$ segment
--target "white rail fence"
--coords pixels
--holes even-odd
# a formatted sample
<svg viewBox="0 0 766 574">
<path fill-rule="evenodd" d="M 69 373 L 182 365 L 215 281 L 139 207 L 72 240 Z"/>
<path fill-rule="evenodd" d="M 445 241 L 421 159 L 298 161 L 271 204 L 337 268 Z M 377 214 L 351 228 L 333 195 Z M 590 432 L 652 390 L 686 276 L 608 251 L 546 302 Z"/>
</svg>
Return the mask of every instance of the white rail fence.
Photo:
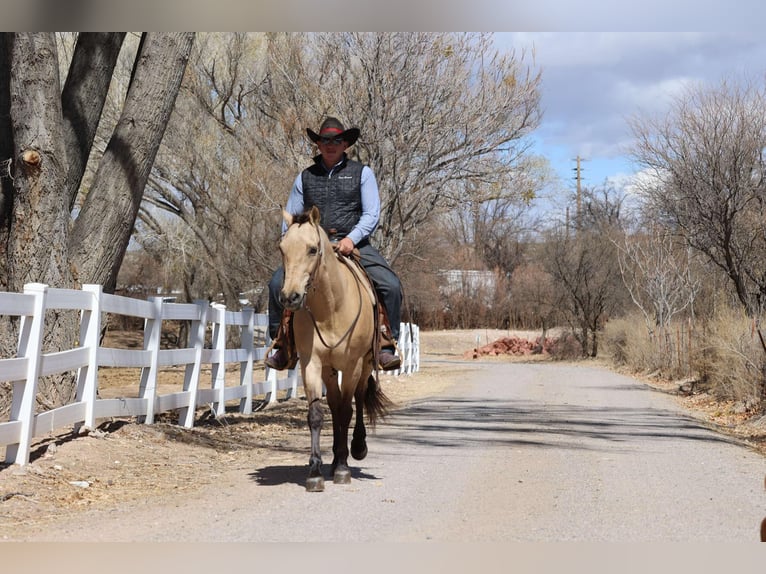
<svg viewBox="0 0 766 574">
<path fill-rule="evenodd" d="M 82 290 L 53 288 L 43 284 L 26 284 L 23 293 L 0 293 L 0 315 L 20 317 L 17 357 L 0 359 L 0 381 L 13 384 L 10 420 L 0 423 L 0 447 L 6 446 L 5 463 L 28 464 L 33 439 L 66 426 L 96 428 L 98 420 L 113 417 L 133 417 L 152 425 L 157 414 L 172 411 L 178 412 L 178 424 L 188 428 L 193 426 L 197 409 L 209 407 L 216 416 L 224 414 L 227 403 L 238 402 L 240 413 L 251 414 L 254 400 L 259 397 L 268 404 L 276 402 L 278 390 L 285 390 L 288 398 L 297 396 L 299 372 L 291 369 L 283 379 L 272 369 L 256 367 L 268 351 L 267 315 L 254 313 L 250 308 L 229 312 L 224 306 L 203 300 L 192 303 L 171 303 L 158 296 L 146 301 L 104 293 L 100 285 L 84 285 Z M 43 339 L 46 313 L 50 310 L 79 310 L 80 328 L 78 347 L 56 352 L 43 352 Z M 103 348 L 100 340 L 104 317 L 107 313 L 144 319 L 143 349 Z M 39 378 L 68 372 L 76 374 L 77 385 L 74 403 L 39 412 L 36 398 Z M 100 368 L 137 368 L 136 397 L 99 398 L 99 374 Z M 403 367 L 393 375 L 414 373 L 419 370 L 419 331 L 416 325 L 402 324 L 399 344 Z M 162 321 L 188 321 L 190 325 L 188 348 L 161 349 Z M 182 388 L 166 394 L 158 393 L 158 376 L 162 369 L 184 368 Z M 227 348 L 227 333 L 234 328 L 239 334 L 240 348 Z M 203 385 L 203 366 L 210 368 L 210 387 Z M 263 380 L 255 381 L 255 372 Z M 208 332 L 210 343 L 205 345 Z"/>
</svg>

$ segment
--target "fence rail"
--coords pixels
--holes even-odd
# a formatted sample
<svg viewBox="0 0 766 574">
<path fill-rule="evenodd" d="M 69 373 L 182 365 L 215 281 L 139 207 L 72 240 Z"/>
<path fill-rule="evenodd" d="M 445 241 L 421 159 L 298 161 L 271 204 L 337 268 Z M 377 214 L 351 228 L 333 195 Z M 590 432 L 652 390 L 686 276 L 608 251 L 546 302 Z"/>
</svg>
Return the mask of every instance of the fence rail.
<svg viewBox="0 0 766 574">
<path fill-rule="evenodd" d="M 191 303 L 172 303 L 158 297 L 141 300 L 105 293 L 100 285 L 85 285 L 81 290 L 53 288 L 37 283 L 26 284 L 23 293 L 0 293 L 0 315 L 20 317 L 17 357 L 0 359 L 0 382 L 11 382 L 11 401 L 10 420 L 0 423 L 0 447 L 6 446 L 5 461 L 23 465 L 28 463 L 33 439 L 66 426 L 96 428 L 98 419 L 114 417 L 134 417 L 147 424 L 152 424 L 157 414 L 172 411 L 178 412 L 178 424 L 188 428 L 193 426 L 197 409 L 208 404 L 216 416 L 223 415 L 227 403 L 238 400 L 240 413 L 251 414 L 254 399 L 261 396 L 267 404 L 275 403 L 279 390 L 287 390 L 287 397 L 295 397 L 300 376 L 297 370 L 290 370 L 283 379 L 272 369 L 257 370 L 255 364 L 266 356 L 269 344 L 266 314 L 258 314 L 249 308 L 231 312 L 221 305 L 202 300 Z M 80 326 L 78 347 L 56 352 L 43 352 L 46 313 L 50 310 L 79 310 Z M 125 349 L 100 346 L 103 318 L 106 313 L 144 319 L 143 348 Z M 69 372 L 76 374 L 75 402 L 45 411 L 38 411 L 36 398 L 39 378 Z M 112 367 L 140 368 L 136 397 L 99 398 L 99 369 Z M 402 324 L 399 344 L 403 367 L 393 375 L 413 373 L 419 370 L 419 331 L 416 325 Z M 170 321 L 187 321 L 190 326 L 188 347 L 174 349 L 161 349 L 162 323 Z M 168 394 L 158 394 L 158 374 L 169 367 L 184 367 L 183 388 Z M 239 348 L 227 348 L 228 334 L 238 334 Z M 202 386 L 203 366 L 210 366 L 210 387 Z M 229 377 L 237 380 L 227 382 L 227 364 L 235 367 Z M 255 381 L 256 371 L 263 380 Z"/>
</svg>

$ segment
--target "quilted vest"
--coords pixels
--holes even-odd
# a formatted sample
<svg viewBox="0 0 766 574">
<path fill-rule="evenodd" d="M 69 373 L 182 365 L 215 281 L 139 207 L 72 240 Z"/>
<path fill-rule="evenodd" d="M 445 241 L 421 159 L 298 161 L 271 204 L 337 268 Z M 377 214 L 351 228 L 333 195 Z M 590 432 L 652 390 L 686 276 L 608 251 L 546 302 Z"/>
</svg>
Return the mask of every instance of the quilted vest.
<svg viewBox="0 0 766 574">
<path fill-rule="evenodd" d="M 316 205 L 321 215 L 321 225 L 329 235 L 331 230 L 337 230 L 334 239 L 339 239 L 346 236 L 358 222 L 362 213 L 361 188 L 361 177 L 363 164 L 345 157 L 341 164 L 330 175 L 325 169 L 319 156 L 314 158 L 315 164 L 306 169 L 302 173 L 304 208 L 307 210 Z"/>
</svg>

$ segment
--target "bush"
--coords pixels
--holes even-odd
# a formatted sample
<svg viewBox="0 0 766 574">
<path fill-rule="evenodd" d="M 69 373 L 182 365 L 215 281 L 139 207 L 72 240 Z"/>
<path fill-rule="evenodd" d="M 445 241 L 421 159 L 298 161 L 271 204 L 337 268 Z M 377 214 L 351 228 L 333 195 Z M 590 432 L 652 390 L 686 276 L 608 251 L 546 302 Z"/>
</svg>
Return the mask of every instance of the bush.
<svg viewBox="0 0 766 574">
<path fill-rule="evenodd" d="M 723 309 L 701 327 L 696 327 L 687 321 L 678 321 L 664 330 L 655 332 L 650 336 L 642 317 L 638 314 L 620 319 L 611 320 L 604 328 L 603 347 L 615 365 L 627 367 L 634 372 L 655 373 L 664 378 L 672 380 L 692 378 L 706 386 L 719 399 L 741 402 L 749 408 L 762 404 L 766 370 L 766 356 L 753 320 L 739 310 Z"/>
<path fill-rule="evenodd" d="M 712 392 L 719 398 L 742 402 L 748 405 L 758 404 L 763 400 L 764 376 L 766 365 L 766 356 L 757 331 L 755 321 L 740 311 L 726 309 L 717 313 L 706 325 L 703 339 L 693 358 L 697 370 L 704 375 L 710 384 Z"/>
<path fill-rule="evenodd" d="M 673 356 L 678 356 L 677 350 L 671 347 L 666 337 L 655 335 L 651 337 L 642 315 L 636 314 L 622 318 L 610 320 L 606 325 L 602 337 L 602 345 L 606 354 L 615 365 L 628 368 L 634 372 L 643 373 L 658 373 L 671 378 L 680 378 L 688 375 L 688 361 L 684 362 L 687 366 L 685 370 L 677 368 L 679 361 L 672 361 Z"/>
<path fill-rule="evenodd" d="M 561 335 L 552 339 L 549 348 L 549 354 L 552 359 L 557 360 L 571 360 L 582 359 L 583 355 L 583 348 L 581 344 L 577 339 L 574 334 L 569 331 L 563 331 Z"/>
</svg>

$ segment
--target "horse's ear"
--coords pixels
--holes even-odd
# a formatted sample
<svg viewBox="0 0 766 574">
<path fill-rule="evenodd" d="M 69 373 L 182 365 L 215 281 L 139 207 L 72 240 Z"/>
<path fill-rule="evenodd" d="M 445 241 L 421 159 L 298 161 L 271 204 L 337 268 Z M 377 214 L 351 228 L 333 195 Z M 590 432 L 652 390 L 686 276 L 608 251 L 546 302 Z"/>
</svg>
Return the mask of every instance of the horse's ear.
<svg viewBox="0 0 766 574">
<path fill-rule="evenodd" d="M 319 225 L 321 216 L 320 217 L 320 212 L 317 206 L 315 205 L 311 207 L 310 216 L 310 222 L 314 225 Z"/>
<path fill-rule="evenodd" d="M 293 216 L 285 210 L 283 208 L 282 213 L 282 215 L 284 220 L 287 224 L 288 228 L 293 222 Z"/>
</svg>

